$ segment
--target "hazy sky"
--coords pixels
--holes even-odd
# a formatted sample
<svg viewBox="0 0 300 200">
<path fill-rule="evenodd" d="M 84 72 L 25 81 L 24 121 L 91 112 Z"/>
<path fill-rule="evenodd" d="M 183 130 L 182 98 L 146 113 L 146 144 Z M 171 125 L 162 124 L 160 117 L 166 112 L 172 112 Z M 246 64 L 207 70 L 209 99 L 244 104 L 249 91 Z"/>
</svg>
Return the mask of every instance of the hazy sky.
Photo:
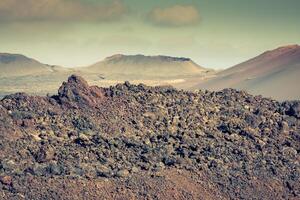
<svg viewBox="0 0 300 200">
<path fill-rule="evenodd" d="M 20 53 L 36 59 L 44 63 L 61 65 L 71 67 L 91 64 L 108 56 L 119 53 L 126 54 L 167 55 L 185 57 L 190 57 L 199 64 L 206 67 L 225 68 L 257 55 L 265 50 L 284 45 L 300 43 L 300 0 L 295 0 L 0 0 L 0 52 Z"/>
</svg>

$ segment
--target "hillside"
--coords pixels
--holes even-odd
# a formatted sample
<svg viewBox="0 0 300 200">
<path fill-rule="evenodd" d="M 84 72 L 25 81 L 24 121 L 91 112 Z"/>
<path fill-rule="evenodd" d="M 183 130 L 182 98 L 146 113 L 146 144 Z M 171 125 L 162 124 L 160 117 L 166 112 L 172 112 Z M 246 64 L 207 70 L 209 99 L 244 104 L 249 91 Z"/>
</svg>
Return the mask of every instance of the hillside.
<svg viewBox="0 0 300 200">
<path fill-rule="evenodd" d="M 201 82 L 192 88 L 203 88 L 211 90 L 220 90 L 226 88 L 231 88 L 242 89 L 254 94 L 258 94 L 280 100 L 293 99 L 300 99 L 300 91 L 298 85 L 300 85 L 300 45 L 291 45 L 278 48 L 274 50 L 268 51 L 254 58 L 218 73 L 214 78 Z"/>
<path fill-rule="evenodd" d="M 253 96 L 244 92 L 228 89 L 217 92 L 199 91 L 194 93 L 175 89 L 171 87 L 150 87 L 143 85 L 133 85 L 128 82 L 108 88 L 91 86 L 81 77 L 74 75 L 60 86 L 57 95 L 45 97 L 28 95 L 20 93 L 7 96 L 0 101 L 0 196 L 4 199 L 156 199 L 299 199 L 300 193 L 299 135 L 300 127 L 300 102 L 287 101 L 282 103 L 259 96 Z"/>
<path fill-rule="evenodd" d="M 0 77 L 9 77 L 24 76 L 28 75 L 32 76 L 37 75 L 46 74 L 58 71 L 63 70 L 63 68 L 56 66 L 52 66 L 44 64 L 41 63 L 33 59 L 27 57 L 23 55 L 17 54 L 0 53 Z"/>
<path fill-rule="evenodd" d="M 33 94 L 41 94 L 45 95 L 48 93 L 53 93 L 63 80 L 67 78 L 74 70 L 69 68 L 66 68 L 54 65 L 50 65 L 44 64 L 34 59 L 18 54 L 0 53 L 0 98 L 8 94 L 19 92 L 27 92 Z"/>
<path fill-rule="evenodd" d="M 164 56 L 155 56 L 133 55 L 123 55 L 119 54 L 107 58 L 86 68 L 81 69 L 84 71 L 96 73 L 103 74 L 107 76 L 114 75 L 119 75 L 125 77 L 134 77 L 139 79 L 152 78 L 165 78 L 176 77 L 193 76 L 203 74 L 206 70 L 205 68 L 201 67 L 195 63 L 191 59 L 185 58 L 180 58 Z"/>
<path fill-rule="evenodd" d="M 0 71 L 0 98 L 8 94 L 19 92 L 26 92 L 32 94 L 44 95 L 48 93 L 54 94 L 60 83 L 73 73 L 80 74 L 90 83 L 100 86 L 106 87 L 118 84 L 128 80 L 136 84 L 143 83 L 151 86 L 164 85 L 175 85 L 179 83 L 187 82 L 188 79 L 197 77 L 198 78 L 214 72 L 203 68 L 196 64 L 191 60 L 187 58 L 179 58 L 164 56 L 149 56 L 137 55 L 133 56 L 117 55 L 111 56 L 100 62 L 88 67 L 76 68 L 67 68 L 56 66 L 46 65 L 22 55 L 8 54 L 1 54 Z"/>
</svg>

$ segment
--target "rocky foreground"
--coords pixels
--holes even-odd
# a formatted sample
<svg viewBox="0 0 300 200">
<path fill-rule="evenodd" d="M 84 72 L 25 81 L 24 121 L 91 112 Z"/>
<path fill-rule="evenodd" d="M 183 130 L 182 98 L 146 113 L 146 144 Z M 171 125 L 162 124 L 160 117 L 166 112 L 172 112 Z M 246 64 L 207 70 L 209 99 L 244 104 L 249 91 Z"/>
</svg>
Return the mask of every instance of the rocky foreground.
<svg viewBox="0 0 300 200">
<path fill-rule="evenodd" d="M 148 87 L 144 85 L 132 85 L 128 82 L 109 88 L 90 87 L 82 78 L 72 75 L 59 89 L 57 96 L 46 97 L 30 96 L 22 93 L 6 96 L 0 103 L 0 199 L 300 199 L 300 193 L 300 102 L 279 102 L 259 96 L 252 96 L 244 92 L 228 89 L 218 92 L 199 91 L 195 93 L 177 90 L 169 87 Z"/>
</svg>

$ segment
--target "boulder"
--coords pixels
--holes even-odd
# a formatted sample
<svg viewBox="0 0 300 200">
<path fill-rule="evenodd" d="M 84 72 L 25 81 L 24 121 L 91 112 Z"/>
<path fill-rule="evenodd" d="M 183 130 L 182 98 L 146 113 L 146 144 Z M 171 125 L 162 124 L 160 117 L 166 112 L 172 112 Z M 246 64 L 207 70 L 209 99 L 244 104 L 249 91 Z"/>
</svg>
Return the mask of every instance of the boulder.
<svg viewBox="0 0 300 200">
<path fill-rule="evenodd" d="M 58 98 L 61 104 L 77 108 L 80 108 L 88 106 L 89 107 L 95 107 L 100 103 L 101 103 L 105 95 L 103 90 L 100 88 L 96 86 L 89 86 L 87 82 L 82 77 L 75 75 L 71 75 L 68 79 L 68 81 L 63 83 L 61 87 L 59 88 L 58 93 Z"/>
</svg>

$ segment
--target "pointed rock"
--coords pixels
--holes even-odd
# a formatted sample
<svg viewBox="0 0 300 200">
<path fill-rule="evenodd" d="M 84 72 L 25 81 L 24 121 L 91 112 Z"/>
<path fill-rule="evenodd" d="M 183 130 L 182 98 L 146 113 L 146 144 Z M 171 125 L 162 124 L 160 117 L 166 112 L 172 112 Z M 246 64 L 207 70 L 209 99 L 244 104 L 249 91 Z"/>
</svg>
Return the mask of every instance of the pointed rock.
<svg viewBox="0 0 300 200">
<path fill-rule="evenodd" d="M 92 107 L 96 107 L 98 103 L 102 101 L 104 97 L 104 90 L 96 86 L 89 86 L 86 80 L 85 80 L 81 77 L 77 75 L 71 75 L 68 79 L 68 81 L 63 83 L 61 87 L 59 88 L 58 93 L 58 97 L 62 104 L 69 105 L 73 107 L 77 107 L 78 108 L 87 106 Z"/>
</svg>

